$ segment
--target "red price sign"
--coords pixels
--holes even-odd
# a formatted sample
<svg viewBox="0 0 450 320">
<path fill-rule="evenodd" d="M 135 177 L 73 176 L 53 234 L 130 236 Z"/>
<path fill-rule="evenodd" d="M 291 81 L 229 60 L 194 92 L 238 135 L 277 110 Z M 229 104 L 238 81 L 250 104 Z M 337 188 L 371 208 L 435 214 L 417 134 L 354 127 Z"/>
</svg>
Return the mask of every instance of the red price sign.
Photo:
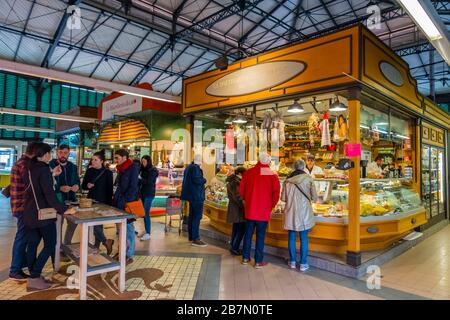
<svg viewBox="0 0 450 320">
<path fill-rule="evenodd" d="M 362 152 L 361 149 L 361 144 L 350 144 L 348 143 L 344 145 L 345 151 L 345 156 L 348 157 L 360 157 Z"/>
</svg>

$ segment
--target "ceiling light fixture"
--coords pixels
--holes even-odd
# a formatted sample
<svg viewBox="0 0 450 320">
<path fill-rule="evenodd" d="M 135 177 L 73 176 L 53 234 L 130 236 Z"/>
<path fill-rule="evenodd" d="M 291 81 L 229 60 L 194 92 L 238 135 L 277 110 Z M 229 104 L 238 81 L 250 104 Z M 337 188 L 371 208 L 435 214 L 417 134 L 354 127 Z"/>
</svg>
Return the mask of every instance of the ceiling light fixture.
<svg viewBox="0 0 450 320">
<path fill-rule="evenodd" d="M 233 118 L 231 117 L 227 117 L 229 118 L 225 119 L 224 124 L 231 125 L 229 124 L 233 124 Z"/>
<path fill-rule="evenodd" d="M 400 0 L 401 4 L 405 7 L 409 14 L 412 18 L 426 35 L 431 40 L 437 40 L 442 38 L 442 35 L 434 23 L 421 4 L 418 0 Z"/>
<path fill-rule="evenodd" d="M 301 113 L 305 111 L 303 106 L 299 104 L 298 100 L 295 100 L 293 104 L 294 105 L 289 106 L 287 112 L 292 113 Z"/>
<path fill-rule="evenodd" d="M 403 7 L 410 17 L 426 36 L 429 41 L 439 53 L 444 60 L 450 65 L 450 34 L 443 20 L 431 1 L 427 0 L 398 0 L 399 4 Z"/>
<path fill-rule="evenodd" d="M 233 123 L 240 124 L 244 124 L 248 122 L 244 115 L 238 115 L 233 121 Z"/>
<path fill-rule="evenodd" d="M 98 119 L 94 118 L 84 117 L 68 115 L 49 113 L 45 112 L 41 112 L 26 110 L 1 107 L 0 108 L 0 114 L 9 114 L 26 116 L 30 116 L 44 118 L 59 120 L 65 121 L 85 123 L 96 123 Z"/>
<path fill-rule="evenodd" d="M 55 131 L 54 129 L 46 128 L 26 127 L 22 126 L 6 125 L 0 124 L 0 129 L 2 129 L 10 131 L 25 131 L 34 132 L 51 133 L 55 133 Z"/>
<path fill-rule="evenodd" d="M 339 112 L 346 111 L 347 109 L 347 105 L 346 107 L 343 103 L 339 102 L 338 96 L 336 96 L 336 100 L 329 106 L 329 111 L 335 112 Z"/>
</svg>

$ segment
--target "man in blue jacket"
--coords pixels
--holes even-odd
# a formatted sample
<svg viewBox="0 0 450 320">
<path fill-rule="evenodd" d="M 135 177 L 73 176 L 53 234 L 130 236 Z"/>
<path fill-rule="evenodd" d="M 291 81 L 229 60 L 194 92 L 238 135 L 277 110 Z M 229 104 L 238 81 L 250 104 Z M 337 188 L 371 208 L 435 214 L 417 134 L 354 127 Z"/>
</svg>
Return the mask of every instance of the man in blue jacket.
<svg viewBox="0 0 450 320">
<path fill-rule="evenodd" d="M 113 198 L 113 206 L 119 209 L 124 210 L 128 202 L 139 200 L 139 188 L 138 184 L 139 170 L 139 166 L 130 159 L 128 151 L 124 149 L 120 149 L 115 151 L 114 159 L 117 164 L 116 170 L 119 172 L 115 183 L 117 188 Z M 135 232 L 134 223 L 135 219 L 129 219 L 127 222 L 127 230 L 126 234 L 127 240 L 127 250 L 126 255 L 127 259 L 127 263 L 132 263 L 135 250 Z"/>
<path fill-rule="evenodd" d="M 57 148 L 57 158 L 50 161 L 49 165 L 52 170 L 59 166 L 61 169 L 61 174 L 55 178 L 56 184 L 55 189 L 58 200 L 64 205 L 66 201 L 76 201 L 76 193 L 79 189 L 80 183 L 80 179 L 77 166 L 68 160 L 70 153 L 69 145 L 63 144 Z M 63 243 L 66 245 L 70 245 L 77 225 L 70 222 L 66 219 L 67 223 L 66 231 Z"/>
<path fill-rule="evenodd" d="M 208 245 L 201 240 L 199 234 L 200 222 L 202 218 L 203 208 L 205 197 L 205 188 L 206 180 L 203 176 L 203 172 L 200 167 L 201 161 L 201 155 L 194 155 L 194 161 L 185 169 L 182 186 L 181 199 L 189 202 L 188 232 L 188 233 L 192 246 L 204 247 Z"/>
</svg>

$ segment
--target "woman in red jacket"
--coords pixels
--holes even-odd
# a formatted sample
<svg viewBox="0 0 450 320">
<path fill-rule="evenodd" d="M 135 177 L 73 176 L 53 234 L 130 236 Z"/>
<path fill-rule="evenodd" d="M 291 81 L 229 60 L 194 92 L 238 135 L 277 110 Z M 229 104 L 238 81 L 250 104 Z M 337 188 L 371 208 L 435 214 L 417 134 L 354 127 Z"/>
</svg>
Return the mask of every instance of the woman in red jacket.
<svg viewBox="0 0 450 320">
<path fill-rule="evenodd" d="M 256 227 L 255 261 L 255 268 L 261 268 L 268 263 L 263 262 L 264 244 L 265 233 L 272 210 L 277 205 L 280 195 L 280 184 L 278 176 L 272 171 L 269 166 L 271 158 L 268 154 L 264 153 L 260 155 L 259 161 L 256 166 L 244 173 L 240 186 L 240 196 L 244 199 L 245 207 L 246 230 L 243 247 L 243 257 L 242 264 L 248 264 L 250 260 L 251 243 L 254 231 Z"/>
</svg>

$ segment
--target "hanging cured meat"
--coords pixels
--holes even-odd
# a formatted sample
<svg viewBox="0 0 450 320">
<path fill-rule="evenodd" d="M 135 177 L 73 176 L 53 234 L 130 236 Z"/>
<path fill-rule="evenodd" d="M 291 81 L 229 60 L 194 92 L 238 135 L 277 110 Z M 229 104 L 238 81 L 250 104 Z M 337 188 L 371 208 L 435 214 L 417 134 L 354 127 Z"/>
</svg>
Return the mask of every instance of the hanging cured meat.
<svg viewBox="0 0 450 320">
<path fill-rule="evenodd" d="M 325 112 L 324 114 L 324 118 L 320 124 L 319 128 L 321 131 L 321 147 L 331 145 L 331 140 L 329 126 L 328 116 L 328 112 Z"/>
<path fill-rule="evenodd" d="M 320 132 L 318 129 L 320 119 L 317 113 L 314 113 L 309 117 L 308 122 L 309 134 L 309 138 L 310 146 L 313 147 L 316 138 L 319 137 Z"/>
<path fill-rule="evenodd" d="M 340 138 L 339 140 L 339 126 L 338 119 L 336 116 L 336 122 L 335 120 L 334 128 L 333 141 L 335 142 L 339 142 Z"/>
</svg>

